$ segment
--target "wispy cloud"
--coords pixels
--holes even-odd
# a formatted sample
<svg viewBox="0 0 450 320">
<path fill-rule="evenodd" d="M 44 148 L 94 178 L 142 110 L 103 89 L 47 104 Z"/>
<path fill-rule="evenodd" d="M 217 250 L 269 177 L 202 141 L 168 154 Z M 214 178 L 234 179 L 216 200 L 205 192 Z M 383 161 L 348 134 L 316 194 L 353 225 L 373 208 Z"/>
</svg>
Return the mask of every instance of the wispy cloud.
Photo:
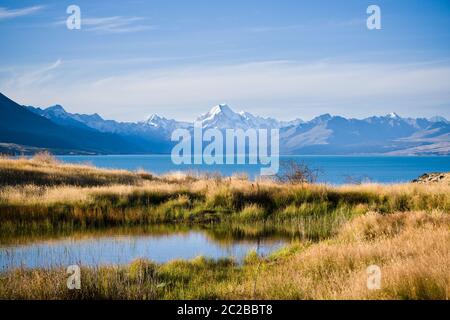
<svg viewBox="0 0 450 320">
<path fill-rule="evenodd" d="M 255 26 L 246 28 L 247 31 L 257 33 L 270 32 L 289 31 L 293 31 L 306 28 L 302 25 L 286 25 L 284 26 Z"/>
<path fill-rule="evenodd" d="M 146 23 L 147 18 L 139 17 L 113 16 L 103 17 L 86 17 L 81 16 L 81 29 L 87 31 L 91 31 L 104 34 L 105 33 L 127 33 L 143 31 L 148 30 L 152 30 L 156 29 L 156 26 Z M 62 20 L 57 22 L 56 21 L 56 25 L 65 25 L 67 20 Z"/>
<path fill-rule="evenodd" d="M 25 16 L 33 14 L 43 9 L 43 6 L 30 6 L 32 7 L 28 7 L 19 9 L 9 9 L 4 7 L 0 7 L 0 20 L 8 19 Z"/>
<path fill-rule="evenodd" d="M 110 17 L 90 18 L 82 18 L 82 27 L 87 26 L 88 30 L 109 33 L 121 33 L 136 32 L 146 30 L 155 29 L 155 27 L 144 23 L 145 19 L 141 17 L 133 17 L 114 16 Z"/>
<path fill-rule="evenodd" d="M 63 60 L 59 59 L 54 62 L 50 64 L 42 65 L 31 68 L 14 74 L 14 70 L 11 78 L 7 82 L 7 86 L 19 88 L 26 88 L 32 86 L 40 86 L 45 83 L 53 79 L 52 71 L 60 67 Z"/>
<path fill-rule="evenodd" d="M 58 102 L 77 112 L 93 112 L 92 105 L 96 111 L 108 117 L 123 120 L 137 120 L 152 112 L 163 112 L 168 116 L 188 120 L 212 105 L 224 101 L 240 109 L 267 116 L 275 116 L 286 119 L 294 117 L 308 118 L 326 112 L 351 116 L 364 116 L 387 113 L 393 111 L 410 116 L 430 116 L 437 112 L 449 117 L 447 105 L 450 100 L 450 86 L 448 80 L 450 76 L 449 64 L 425 65 L 391 64 L 352 64 L 332 62 L 321 62 L 305 64 L 291 61 L 269 61 L 257 63 L 226 65 L 196 65 L 164 69 L 142 68 L 133 71 L 103 74 L 87 68 L 75 78 L 67 71 L 76 66 L 63 66 L 58 62 L 27 75 L 19 77 L 17 82 L 0 85 L 0 89 L 20 101 L 33 104 L 48 105 Z M 84 69 L 79 64 L 77 69 Z"/>
<path fill-rule="evenodd" d="M 301 24 L 279 25 L 260 25 L 243 28 L 247 31 L 255 33 L 276 32 L 304 31 L 321 30 L 352 27 L 364 25 L 366 20 L 364 19 L 351 19 L 349 20 L 344 20 L 338 21 L 332 20 L 324 21 L 320 23 L 312 24 Z"/>
</svg>

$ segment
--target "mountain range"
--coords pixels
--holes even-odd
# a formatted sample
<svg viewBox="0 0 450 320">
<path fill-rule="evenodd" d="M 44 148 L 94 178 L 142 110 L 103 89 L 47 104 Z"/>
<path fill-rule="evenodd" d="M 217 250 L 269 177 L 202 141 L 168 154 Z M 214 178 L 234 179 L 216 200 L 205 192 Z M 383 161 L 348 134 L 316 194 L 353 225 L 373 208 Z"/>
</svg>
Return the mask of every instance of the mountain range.
<svg viewBox="0 0 450 320">
<path fill-rule="evenodd" d="M 251 128 L 280 129 L 280 153 L 285 154 L 335 154 L 340 155 L 357 154 L 416 155 L 450 155 L 450 122 L 443 117 L 423 118 L 405 118 L 393 113 L 383 116 L 374 116 L 363 119 L 348 119 L 344 117 L 325 114 L 308 121 L 304 121 L 298 118 L 291 121 L 285 121 L 257 116 L 247 112 L 235 112 L 227 104 L 221 104 L 214 107 L 208 112 L 198 117 L 196 121 L 200 122 L 205 129 L 212 128 L 225 129 L 232 128 L 245 130 Z M 96 113 L 90 115 L 67 112 L 62 106 L 57 105 L 46 108 L 41 108 L 30 106 L 22 106 L 0 93 L 0 153 L 31 153 L 45 149 L 57 154 L 169 154 L 174 144 L 170 139 L 172 131 L 178 128 L 192 129 L 193 124 L 166 118 L 155 114 L 140 122 L 120 122 L 112 120 L 106 120 Z"/>
</svg>

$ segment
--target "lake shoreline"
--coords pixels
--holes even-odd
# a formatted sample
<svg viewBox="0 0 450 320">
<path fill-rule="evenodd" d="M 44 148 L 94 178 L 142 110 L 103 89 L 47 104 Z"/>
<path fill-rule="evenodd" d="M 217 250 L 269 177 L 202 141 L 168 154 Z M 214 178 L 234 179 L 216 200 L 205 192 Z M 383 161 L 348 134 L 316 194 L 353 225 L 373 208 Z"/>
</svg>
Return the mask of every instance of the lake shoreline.
<svg viewBox="0 0 450 320">
<path fill-rule="evenodd" d="M 363 155 L 359 156 L 341 155 L 294 155 L 290 156 L 280 155 L 280 165 L 287 162 L 294 161 L 305 164 L 318 172 L 317 182 L 336 185 L 358 182 L 365 183 L 406 183 L 427 172 L 443 172 L 450 171 L 450 156 L 373 156 Z M 173 165 L 170 155 L 116 155 L 100 156 L 57 156 L 60 161 L 76 164 L 88 163 L 95 166 L 107 169 L 124 169 L 132 171 L 142 169 L 159 176 L 177 172 L 182 172 L 193 175 L 218 174 L 224 177 L 230 177 L 237 173 L 245 175 L 251 180 L 258 180 L 261 166 L 248 164 L 240 165 Z"/>
</svg>

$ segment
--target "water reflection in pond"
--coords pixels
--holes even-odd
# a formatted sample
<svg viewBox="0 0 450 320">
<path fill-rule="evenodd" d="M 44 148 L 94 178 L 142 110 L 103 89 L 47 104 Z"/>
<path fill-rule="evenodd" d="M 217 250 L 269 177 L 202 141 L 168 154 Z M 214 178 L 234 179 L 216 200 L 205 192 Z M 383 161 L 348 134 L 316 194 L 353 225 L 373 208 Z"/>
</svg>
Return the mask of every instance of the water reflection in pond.
<svg viewBox="0 0 450 320">
<path fill-rule="evenodd" d="M 0 271 L 19 267 L 32 268 L 40 268 L 64 266 L 75 264 L 90 266 L 120 264 L 126 264 L 138 258 L 145 258 L 161 263 L 176 259 L 190 259 L 200 256 L 215 258 L 234 257 L 239 263 L 252 250 L 256 250 L 261 255 L 266 255 L 288 243 L 286 239 L 278 236 L 250 237 L 238 237 L 226 236 L 220 231 L 196 229 L 173 230 L 169 229 L 159 229 L 157 230 L 119 232 L 113 230 L 97 233 L 79 233 L 49 237 L 36 237 L 28 236 L 7 241 L 3 240 L 0 245 Z"/>
</svg>

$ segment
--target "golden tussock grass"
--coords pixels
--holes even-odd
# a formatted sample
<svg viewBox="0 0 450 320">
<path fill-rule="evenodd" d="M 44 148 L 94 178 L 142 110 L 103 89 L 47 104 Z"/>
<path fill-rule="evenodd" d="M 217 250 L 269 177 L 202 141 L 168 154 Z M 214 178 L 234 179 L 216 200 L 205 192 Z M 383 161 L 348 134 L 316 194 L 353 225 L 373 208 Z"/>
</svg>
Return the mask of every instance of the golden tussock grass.
<svg viewBox="0 0 450 320">
<path fill-rule="evenodd" d="M 401 211 L 440 210 L 446 212 L 450 211 L 450 186 L 443 184 L 426 185 L 418 184 L 383 185 L 375 184 L 338 186 L 301 184 L 297 185 L 276 183 L 272 181 L 249 181 L 240 177 L 223 178 L 215 176 L 202 179 L 190 176 L 174 176 L 143 178 L 144 173 L 99 169 L 87 166 L 69 165 L 51 161 L 20 159 L 0 159 L 0 219 L 3 227 L 16 225 L 22 227 L 28 224 L 40 224 L 57 226 L 62 224 L 104 226 L 175 222 L 196 222 L 234 220 L 244 222 L 294 223 L 297 228 L 321 238 L 329 235 L 351 217 L 361 215 L 370 211 L 389 213 Z M 31 176 L 47 171 L 48 177 L 28 183 L 23 174 L 9 178 L 9 166 L 21 172 L 32 172 Z M 50 177 L 57 177 L 49 183 L 45 182 Z M 54 181 L 65 182 L 56 185 Z M 15 179 L 11 184 L 8 179 Z"/>
<path fill-rule="evenodd" d="M 93 186 L 117 184 L 124 184 L 137 185 L 146 180 L 152 180 L 153 176 L 146 172 L 131 172 L 124 170 L 114 170 L 100 169 L 87 164 L 69 164 L 61 162 L 47 153 L 39 153 L 30 159 L 24 158 L 16 158 L 0 157 L 0 186 L 15 185 L 23 185 L 30 184 L 52 186 L 68 185 L 85 186 Z"/>
<path fill-rule="evenodd" d="M 371 214 L 359 217 L 346 224 L 336 238 L 323 243 L 316 244 L 282 262 L 269 267 L 259 275 L 264 281 L 259 292 L 261 298 L 274 297 L 274 292 L 278 292 L 280 298 L 323 299 L 370 299 L 374 298 L 397 299 L 448 299 L 450 294 L 450 249 L 448 245 L 450 238 L 450 220 L 447 214 L 436 213 L 432 215 L 422 212 L 408 212 L 389 215 Z M 366 267 L 374 264 L 381 268 L 382 281 L 380 290 L 368 290 Z M 284 285 L 282 291 L 279 285 L 282 276 Z M 270 269 L 274 268 L 277 272 Z"/>
</svg>

